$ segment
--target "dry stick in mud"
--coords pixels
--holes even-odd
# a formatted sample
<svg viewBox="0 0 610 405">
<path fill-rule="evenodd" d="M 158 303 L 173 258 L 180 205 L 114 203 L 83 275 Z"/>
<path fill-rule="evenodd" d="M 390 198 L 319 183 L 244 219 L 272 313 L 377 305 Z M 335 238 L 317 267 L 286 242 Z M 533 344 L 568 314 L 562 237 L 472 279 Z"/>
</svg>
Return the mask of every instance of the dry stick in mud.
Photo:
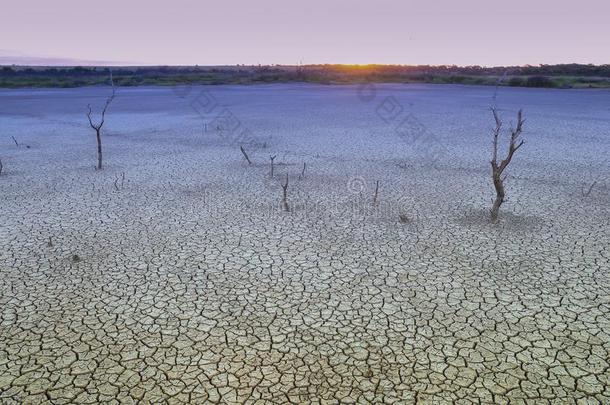
<svg viewBox="0 0 610 405">
<path fill-rule="evenodd" d="M 282 184 L 283 193 L 282 204 L 282 209 L 285 211 L 289 212 L 290 210 L 287 200 L 287 192 L 289 181 L 288 174 L 286 174 L 286 179 L 284 184 Z"/>
<path fill-rule="evenodd" d="M 594 181 L 589 187 L 587 191 L 585 193 L 585 188 L 584 184 L 581 188 L 581 193 L 583 197 L 588 197 L 591 193 L 594 187 L 596 186 L 597 182 L 598 181 Z"/>
<path fill-rule="evenodd" d="M 101 119 L 98 124 L 94 124 L 92 117 L 92 109 L 90 103 L 88 106 L 88 110 L 87 115 L 91 128 L 96 131 L 97 149 L 97 159 L 98 161 L 96 169 L 101 170 L 103 166 L 102 163 L 102 152 L 101 131 L 105 121 L 105 115 L 108 108 L 115 96 L 115 89 L 111 73 L 110 78 L 112 89 L 111 96 L 108 97 L 101 113 Z"/>
<path fill-rule="evenodd" d="M 274 156 L 270 156 L 270 177 L 273 178 L 274 176 L 274 160 L 276 157 L 276 155 L 272 155 Z"/>
<path fill-rule="evenodd" d="M 119 176 L 115 177 L 114 183 L 114 187 L 116 191 L 120 191 L 119 190 L 124 188 L 124 179 L 125 175 L 123 171 L 121 176 Z M 120 188 L 119 185 L 119 179 L 121 182 Z"/>
<path fill-rule="evenodd" d="M 0 175 L 2 175 L 3 167 L 2 161 L 0 158 Z"/>
<path fill-rule="evenodd" d="M 525 142 L 520 138 L 523 130 L 523 125 L 525 121 L 522 116 L 522 112 L 520 109 L 517 115 L 517 127 L 510 129 L 510 135 L 509 146 L 506 158 L 498 163 L 498 146 L 502 123 L 495 108 L 491 108 L 496 124 L 493 133 L 493 147 L 491 164 L 492 168 L 492 179 L 496 192 L 496 196 L 491 209 L 491 223 L 497 223 L 499 214 L 500 207 L 505 200 L 505 193 L 504 182 L 506 178 L 503 174 L 505 170 L 510 163 L 514 154 Z"/>
<path fill-rule="evenodd" d="M 252 163 L 245 150 L 243 147 L 243 146 L 240 145 L 240 149 L 243 155 L 247 161 L 250 166 Z"/>
<path fill-rule="evenodd" d="M 16 137 L 12 136 L 11 137 L 18 148 L 20 146 L 18 142 L 15 138 Z"/>
<path fill-rule="evenodd" d="M 586 188 L 586 184 L 583 184 L 581 187 L 581 194 L 583 198 L 589 197 L 597 184 L 599 179 L 599 175 L 598 177 L 594 178 L 591 184 Z"/>
<path fill-rule="evenodd" d="M 305 178 L 304 177 L 306 168 L 306 164 L 304 161 L 302 171 L 300 175 L 299 174 L 299 179 Z"/>
<path fill-rule="evenodd" d="M 376 186 L 373 198 L 373 206 L 377 206 L 378 204 L 378 194 L 379 184 L 379 180 L 376 181 Z"/>
</svg>

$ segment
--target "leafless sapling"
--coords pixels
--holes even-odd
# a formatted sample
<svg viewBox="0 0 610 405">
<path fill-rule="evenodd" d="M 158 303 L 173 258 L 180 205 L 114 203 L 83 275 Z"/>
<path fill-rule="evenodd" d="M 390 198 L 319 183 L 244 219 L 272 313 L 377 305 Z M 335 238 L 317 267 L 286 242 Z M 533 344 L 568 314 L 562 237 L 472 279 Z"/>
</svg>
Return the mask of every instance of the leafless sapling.
<svg viewBox="0 0 610 405">
<path fill-rule="evenodd" d="M 287 200 L 287 191 L 289 183 L 289 178 L 287 173 L 286 176 L 285 183 L 281 185 L 283 190 L 282 205 L 282 209 L 287 212 L 291 211 L 290 210 Z"/>
<path fill-rule="evenodd" d="M 243 155 L 247 161 L 250 166 L 252 163 L 244 148 L 240 144 L 240 149 Z"/>
<path fill-rule="evenodd" d="M 95 130 L 96 134 L 97 146 L 97 165 L 96 169 L 100 171 L 103 167 L 102 160 L 102 145 L 101 134 L 102 128 L 105 122 L 105 116 L 108 108 L 111 103 L 115 97 L 115 89 L 111 73 L 110 80 L 112 88 L 112 93 L 107 99 L 105 104 L 102 110 L 100 120 L 97 124 L 93 122 L 92 115 L 92 108 L 90 104 L 88 106 L 88 110 L 87 115 L 91 128 Z"/>
<path fill-rule="evenodd" d="M 505 192 L 504 182 L 506 178 L 503 174 L 505 170 L 510 163 L 515 153 L 525 142 L 520 138 L 523 131 L 523 125 L 525 121 L 521 109 L 517 115 L 517 123 L 516 127 L 510 129 L 510 136 L 507 155 L 504 159 L 498 162 L 498 156 L 499 140 L 502 127 L 502 123 L 495 108 L 491 108 L 496 125 L 493 131 L 493 145 L 491 165 L 492 169 L 492 179 L 496 193 L 496 197 L 491 208 L 491 223 L 497 223 L 499 214 L 500 207 L 505 200 L 506 193 Z"/>
<path fill-rule="evenodd" d="M 270 156 L 270 177 L 273 178 L 274 176 L 274 160 L 276 157 L 276 155 L 272 155 L 274 156 Z"/>
</svg>

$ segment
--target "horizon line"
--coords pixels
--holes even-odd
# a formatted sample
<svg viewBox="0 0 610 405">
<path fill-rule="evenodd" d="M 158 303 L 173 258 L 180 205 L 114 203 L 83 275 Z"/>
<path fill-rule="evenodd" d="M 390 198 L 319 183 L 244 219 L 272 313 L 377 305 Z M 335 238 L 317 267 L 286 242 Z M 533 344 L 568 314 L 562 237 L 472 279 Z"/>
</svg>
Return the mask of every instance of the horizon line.
<svg viewBox="0 0 610 405">
<path fill-rule="evenodd" d="M 230 67 L 310 67 L 333 66 L 356 67 L 448 67 L 465 68 L 478 67 L 487 69 L 513 67 L 515 68 L 530 67 L 553 66 L 573 65 L 582 66 L 593 66 L 597 67 L 610 66 L 610 62 L 602 64 L 573 62 L 551 63 L 523 64 L 505 65 L 485 65 L 475 64 L 463 65 L 447 63 L 443 64 L 420 64 L 386 63 L 324 63 L 292 64 L 279 64 L 275 63 L 265 64 L 248 64 L 244 63 L 240 64 L 135 64 L 107 62 L 95 63 L 53 64 L 32 64 L 10 63 L 2 62 L 0 57 L 0 67 L 39 68 L 74 68 L 78 67 L 89 68 L 117 68 L 174 67 L 178 68 L 190 67 L 207 68 Z"/>
</svg>

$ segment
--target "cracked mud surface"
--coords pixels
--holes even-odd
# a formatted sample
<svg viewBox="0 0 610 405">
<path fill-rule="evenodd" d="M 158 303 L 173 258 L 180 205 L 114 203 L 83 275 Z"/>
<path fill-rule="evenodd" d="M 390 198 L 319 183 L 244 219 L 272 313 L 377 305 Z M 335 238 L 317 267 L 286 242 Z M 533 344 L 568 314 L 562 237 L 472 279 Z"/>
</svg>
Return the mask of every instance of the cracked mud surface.
<svg viewBox="0 0 610 405">
<path fill-rule="evenodd" d="M 108 89 L 0 91 L 0 151 L 5 170 L 0 179 L 0 403 L 160 403 L 325 402 L 610 404 L 610 220 L 607 176 L 610 127 L 610 92 L 501 89 L 497 100 L 507 125 L 519 106 L 526 110 L 526 145 L 516 154 L 507 183 L 509 201 L 502 207 L 500 225 L 486 223 L 492 193 L 488 165 L 492 118 L 488 108 L 494 89 L 444 86 L 378 86 L 375 100 L 363 100 L 355 87 L 273 85 L 211 88 L 210 92 L 267 146 L 246 147 L 254 163 L 249 167 L 224 127 L 207 126 L 188 105 L 202 88 L 180 96 L 168 88 L 120 89 L 108 117 L 104 140 L 106 169 L 95 173 L 95 142 L 83 111 L 87 102 L 102 103 Z M 444 149 L 434 165 L 424 144 L 407 144 L 379 114 L 378 106 L 387 94 L 395 96 L 406 114 L 412 114 Z M 281 183 L 286 173 L 290 176 L 288 195 L 291 213 L 280 211 Z M 274 179 L 269 178 L 269 155 L 277 154 Z M 371 205 L 376 180 L 380 180 L 379 205 Z M 586 198 L 581 192 L 594 178 L 598 181 Z M 299 179 L 303 162 L 307 163 L 305 177 Z M 10 136 L 23 143 L 17 149 Z"/>
</svg>

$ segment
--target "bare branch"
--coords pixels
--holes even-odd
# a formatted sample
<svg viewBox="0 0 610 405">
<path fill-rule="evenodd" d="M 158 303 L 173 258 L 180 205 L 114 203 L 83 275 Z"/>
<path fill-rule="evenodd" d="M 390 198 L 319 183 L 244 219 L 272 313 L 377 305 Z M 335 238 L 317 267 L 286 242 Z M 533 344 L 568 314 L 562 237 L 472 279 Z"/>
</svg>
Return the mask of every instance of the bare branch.
<svg viewBox="0 0 610 405">
<path fill-rule="evenodd" d="M 90 104 L 87 105 L 88 110 L 87 113 L 87 117 L 89 121 L 91 127 L 97 131 L 98 129 L 99 131 L 99 127 L 94 124 L 92 120 L 92 109 Z"/>
<path fill-rule="evenodd" d="M 243 146 L 240 145 L 240 149 L 243 155 L 247 161 L 250 166 L 252 163 L 245 150 L 243 147 Z"/>
<path fill-rule="evenodd" d="M 112 86 L 112 93 L 110 97 L 107 100 L 102 111 L 101 115 L 101 119 L 100 128 L 104 123 L 105 119 L 105 115 L 108 108 L 111 103 L 115 97 L 115 89 L 113 84 Z"/>
<path fill-rule="evenodd" d="M 299 179 L 300 181 L 303 177 L 304 179 L 306 168 L 306 164 L 307 163 L 303 162 L 303 166 L 300 176 L 299 174 Z"/>
<path fill-rule="evenodd" d="M 497 162 L 498 142 L 499 136 L 501 131 L 502 123 L 497 113 L 496 109 L 492 107 L 491 110 L 493 114 L 496 124 L 496 126 L 493 131 L 493 142 L 492 161 L 492 165 L 493 165 Z"/>
</svg>

